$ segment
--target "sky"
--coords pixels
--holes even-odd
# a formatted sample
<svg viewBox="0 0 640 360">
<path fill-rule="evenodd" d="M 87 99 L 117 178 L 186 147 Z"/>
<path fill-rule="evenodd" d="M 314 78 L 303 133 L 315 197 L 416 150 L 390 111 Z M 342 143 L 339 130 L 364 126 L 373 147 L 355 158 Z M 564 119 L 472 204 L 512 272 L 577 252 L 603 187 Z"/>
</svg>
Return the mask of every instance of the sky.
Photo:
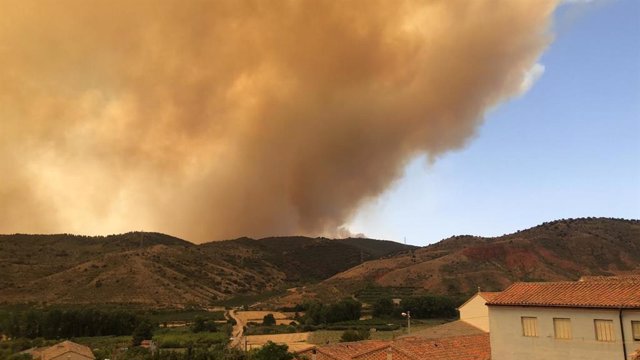
<svg viewBox="0 0 640 360">
<path fill-rule="evenodd" d="M 510 99 L 487 112 L 484 123 L 463 149 L 449 152 L 430 160 L 423 156 L 414 158 L 405 170 L 404 176 L 380 197 L 363 206 L 349 224 L 349 229 L 356 233 L 361 232 L 371 237 L 391 239 L 417 245 L 426 245 L 454 235 L 498 236 L 557 219 L 595 216 L 640 219 L 640 1 L 632 0 L 578 2 L 560 6 L 555 12 L 553 28 L 554 40 L 538 61 L 545 71 L 525 94 Z"/>
<path fill-rule="evenodd" d="M 140 230 L 166 233 L 196 242 L 235 238 L 292 235 L 343 237 L 357 234 L 423 245 L 457 234 L 500 235 L 559 218 L 589 216 L 639 218 L 640 2 L 631 0 L 462 0 L 244 1 L 114 0 L 76 1 L 0 0 L 0 215 L 0 233 L 46 233 L 109 234 Z"/>
</svg>

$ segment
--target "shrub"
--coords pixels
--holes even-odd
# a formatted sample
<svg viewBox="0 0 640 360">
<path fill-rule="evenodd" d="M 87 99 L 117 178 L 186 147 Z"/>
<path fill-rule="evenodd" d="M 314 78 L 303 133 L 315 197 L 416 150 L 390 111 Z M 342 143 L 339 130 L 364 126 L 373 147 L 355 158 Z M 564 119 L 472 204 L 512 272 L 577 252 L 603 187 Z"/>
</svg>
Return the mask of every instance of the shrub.
<svg viewBox="0 0 640 360">
<path fill-rule="evenodd" d="M 276 325 L 276 320 L 273 314 L 269 313 L 263 317 L 263 321 L 262 325 L 267 326 L 271 326 Z"/>
<path fill-rule="evenodd" d="M 270 341 L 260 349 L 253 353 L 250 357 L 251 360 L 290 360 L 294 359 L 294 355 L 288 352 L 288 345 L 278 345 Z"/>
<path fill-rule="evenodd" d="M 370 334 L 369 330 L 364 329 L 356 331 L 354 330 L 348 330 L 344 331 L 341 337 L 340 341 L 343 342 L 350 342 L 366 340 L 370 338 Z"/>
</svg>

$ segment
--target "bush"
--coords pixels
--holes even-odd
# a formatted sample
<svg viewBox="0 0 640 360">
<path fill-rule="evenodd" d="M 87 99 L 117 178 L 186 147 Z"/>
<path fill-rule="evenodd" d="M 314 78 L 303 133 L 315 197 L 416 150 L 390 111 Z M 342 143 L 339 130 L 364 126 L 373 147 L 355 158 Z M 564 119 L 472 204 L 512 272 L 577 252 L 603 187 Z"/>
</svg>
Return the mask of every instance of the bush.
<svg viewBox="0 0 640 360">
<path fill-rule="evenodd" d="M 143 320 L 136 328 L 133 332 L 132 337 L 132 346 L 139 346 L 143 340 L 147 339 L 151 339 L 153 337 L 153 333 L 155 326 L 148 320 Z"/>
<path fill-rule="evenodd" d="M 213 332 L 217 331 L 217 329 L 216 325 L 212 321 L 208 321 L 203 318 L 199 316 L 196 316 L 194 323 L 192 327 L 192 331 L 195 333 L 202 332 Z"/>
<path fill-rule="evenodd" d="M 270 341 L 260 349 L 254 352 L 250 357 L 251 360 L 290 360 L 294 359 L 294 355 L 288 352 L 288 345 L 278 345 Z"/>
<path fill-rule="evenodd" d="M 370 334 L 369 330 L 364 329 L 356 331 L 354 330 L 348 330 L 344 331 L 341 337 L 340 341 L 343 342 L 350 342 L 366 340 L 370 338 Z"/>
<path fill-rule="evenodd" d="M 271 326 L 276 325 L 276 320 L 273 314 L 269 313 L 263 317 L 263 321 L 262 325 L 265 326 Z"/>
</svg>

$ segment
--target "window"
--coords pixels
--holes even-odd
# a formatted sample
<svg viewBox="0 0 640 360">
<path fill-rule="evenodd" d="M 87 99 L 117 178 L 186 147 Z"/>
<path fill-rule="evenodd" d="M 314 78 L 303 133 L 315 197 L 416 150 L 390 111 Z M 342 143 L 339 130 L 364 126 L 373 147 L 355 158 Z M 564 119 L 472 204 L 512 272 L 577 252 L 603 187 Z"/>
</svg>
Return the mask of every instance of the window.
<svg viewBox="0 0 640 360">
<path fill-rule="evenodd" d="M 594 322 L 596 336 L 596 340 L 600 341 L 611 342 L 615 340 L 614 332 L 613 327 L 613 320 L 607 320 L 596 319 Z"/>
<path fill-rule="evenodd" d="M 571 322 L 569 318 L 554 318 L 553 320 L 555 339 L 571 339 L 572 335 Z"/>
<path fill-rule="evenodd" d="M 522 317 L 521 320 L 522 322 L 523 336 L 528 337 L 536 337 L 538 336 L 537 327 L 537 318 L 535 317 Z"/>
<path fill-rule="evenodd" d="M 632 327 L 632 331 L 633 339 L 636 341 L 640 341 L 640 321 L 632 321 L 631 323 Z"/>
</svg>

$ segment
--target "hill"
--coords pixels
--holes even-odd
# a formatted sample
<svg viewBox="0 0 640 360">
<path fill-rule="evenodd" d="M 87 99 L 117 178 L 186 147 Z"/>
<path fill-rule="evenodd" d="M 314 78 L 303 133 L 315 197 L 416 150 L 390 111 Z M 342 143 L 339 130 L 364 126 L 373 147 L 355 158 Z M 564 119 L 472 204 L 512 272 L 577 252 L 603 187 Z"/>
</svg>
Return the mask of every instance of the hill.
<svg viewBox="0 0 640 360">
<path fill-rule="evenodd" d="M 575 280 L 584 275 L 607 275 L 640 272 L 640 221 L 602 218 L 585 218 L 554 221 L 511 234 L 492 238 L 472 236 L 456 236 L 413 251 L 407 251 L 392 257 L 369 261 L 337 274 L 315 286 L 304 288 L 304 296 L 323 298 L 346 296 L 353 294 L 361 294 L 364 300 L 372 301 L 372 294 L 412 293 L 408 290 L 458 296 L 473 293 L 479 288 L 485 291 L 499 291 L 515 281 L 542 281 Z M 296 302 L 301 294 L 292 294 L 278 301 L 284 303 Z"/>
<path fill-rule="evenodd" d="M 133 232 L 119 235 L 89 237 L 65 234 L 51 235 L 0 235 L 0 302 L 10 304 L 19 303 L 64 304 L 76 303 L 87 304 L 103 303 L 134 304 L 159 307 L 182 306 L 192 304 L 207 305 L 238 295 L 259 294 L 295 285 L 322 280 L 367 260 L 374 259 L 411 248 L 395 242 L 366 239 L 345 239 L 333 240 L 322 238 L 284 237 L 255 240 L 246 238 L 197 245 L 165 234 Z"/>
</svg>

